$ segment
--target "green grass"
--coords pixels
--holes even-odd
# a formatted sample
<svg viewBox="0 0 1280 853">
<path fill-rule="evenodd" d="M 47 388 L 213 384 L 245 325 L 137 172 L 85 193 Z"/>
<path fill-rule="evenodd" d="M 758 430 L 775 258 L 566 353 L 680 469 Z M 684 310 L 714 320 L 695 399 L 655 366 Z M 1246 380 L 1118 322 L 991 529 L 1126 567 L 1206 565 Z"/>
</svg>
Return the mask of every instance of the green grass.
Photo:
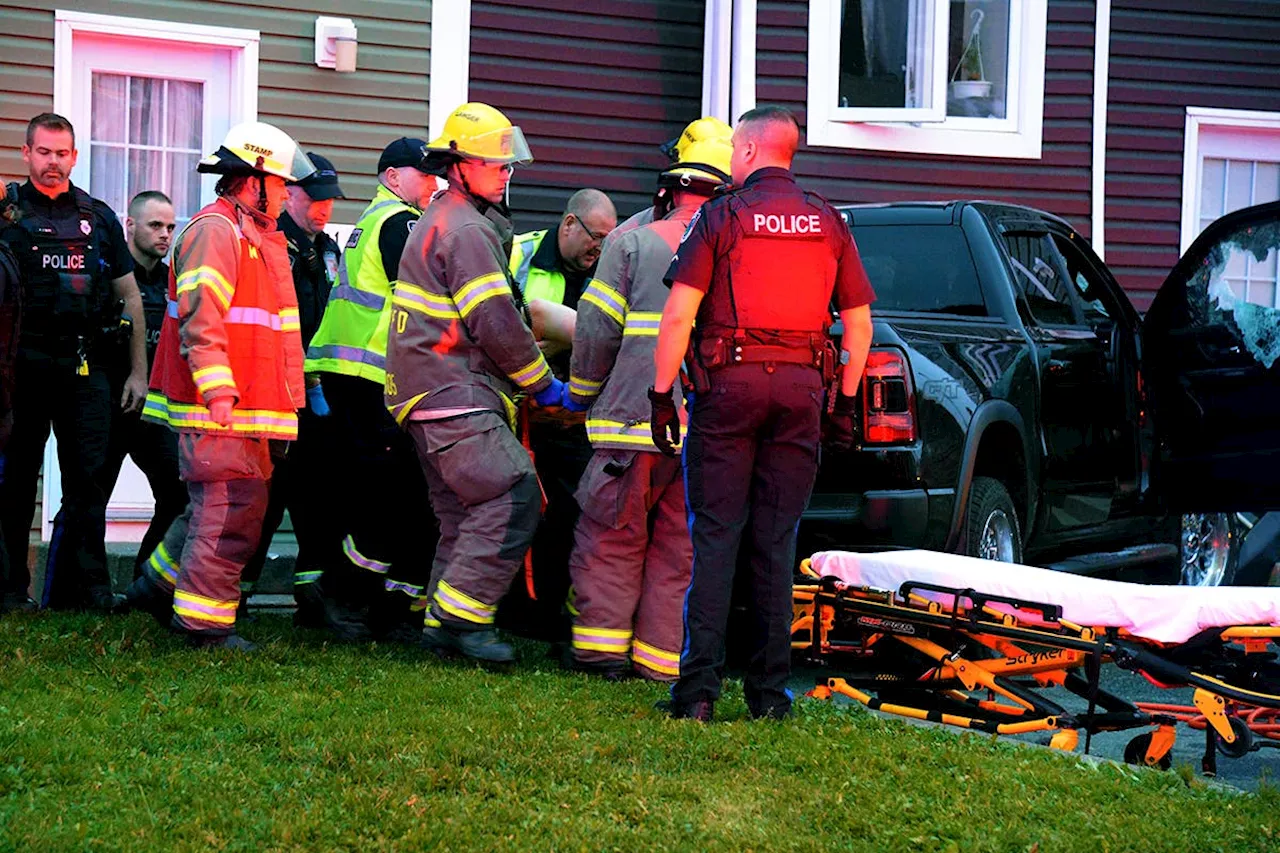
<svg viewBox="0 0 1280 853">
<path fill-rule="evenodd" d="M 254 851 L 399 850 L 819 850 L 1259 851 L 1280 849 L 1280 794 L 1270 787 L 1245 795 L 1203 785 L 1188 774 L 1133 770 L 956 732 L 914 727 L 826 703 L 801 701 L 795 719 L 782 723 L 750 723 L 735 683 L 716 712 L 726 721 L 708 727 L 666 720 L 650 707 L 664 689 L 644 682 L 611 685 L 561 673 L 532 645 L 524 647 L 526 662 L 507 675 L 436 661 L 408 648 L 326 646 L 319 635 L 294 632 L 283 619 L 265 618 L 245 632 L 265 645 L 257 656 L 189 652 L 141 615 L 103 621 L 86 616 L 26 615 L 0 618 L 0 850 Z"/>
</svg>

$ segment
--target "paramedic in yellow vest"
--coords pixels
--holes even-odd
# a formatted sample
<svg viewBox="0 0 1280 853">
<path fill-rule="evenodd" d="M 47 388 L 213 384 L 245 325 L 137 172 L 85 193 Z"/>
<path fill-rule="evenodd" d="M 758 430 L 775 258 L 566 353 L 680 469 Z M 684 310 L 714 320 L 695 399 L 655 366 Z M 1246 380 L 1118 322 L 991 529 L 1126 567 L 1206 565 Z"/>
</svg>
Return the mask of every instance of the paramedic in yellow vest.
<svg viewBox="0 0 1280 853">
<path fill-rule="evenodd" d="M 536 600 L 529 600 L 527 581 L 519 580 L 503 602 L 498 623 L 521 634 L 553 641 L 567 639 L 568 623 L 561 614 L 570 582 L 567 567 L 579 510 L 573 494 L 592 454 L 581 415 L 558 410 L 531 409 L 529 427 L 536 468 L 548 501 L 533 547 L 533 572 Z M 595 270 L 603 241 L 616 225 L 616 209 L 604 192 L 588 188 L 573 193 L 556 228 L 516 235 L 509 269 L 529 308 L 534 333 L 556 376 L 567 381 L 574 320 L 580 297 Z"/>
<path fill-rule="evenodd" d="M 425 589 L 436 536 L 425 485 L 413 446 L 388 413 L 382 401 L 392 293 L 404 247 L 417 220 L 439 186 L 435 177 L 420 170 L 424 140 L 401 138 L 389 143 L 378 160 L 378 189 L 349 236 L 323 318 L 308 348 L 305 366 L 310 381 L 318 380 L 331 414 L 332 446 L 328 455 L 334 469 L 329 502 L 341 524 L 339 547 L 323 561 L 324 573 L 320 582 L 328 627 L 341 641 L 388 639 L 416 644 L 420 638 Z"/>
</svg>

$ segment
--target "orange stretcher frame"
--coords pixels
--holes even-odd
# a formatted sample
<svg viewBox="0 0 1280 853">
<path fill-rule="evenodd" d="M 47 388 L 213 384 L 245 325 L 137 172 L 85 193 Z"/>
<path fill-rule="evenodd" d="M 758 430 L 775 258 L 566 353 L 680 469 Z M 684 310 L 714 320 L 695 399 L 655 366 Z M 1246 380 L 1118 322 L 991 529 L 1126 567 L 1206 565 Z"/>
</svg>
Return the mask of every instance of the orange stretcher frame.
<svg viewBox="0 0 1280 853">
<path fill-rule="evenodd" d="M 1216 753 L 1235 758 L 1264 746 L 1280 746 L 1280 664 L 1273 662 L 1280 643 L 1280 626 L 1236 626 L 1206 631 L 1184 644 L 1156 644 L 1121 630 L 1078 625 L 1062 617 L 1059 607 L 909 581 L 896 591 L 846 585 L 835 578 L 820 578 L 806 559 L 793 592 L 792 648 L 798 655 L 823 668 L 842 668 L 844 676 L 823 678 L 808 695 L 822 700 L 841 695 L 876 711 L 996 734 L 1050 733 L 1050 746 L 1069 751 L 1096 732 L 1149 729 L 1131 740 L 1124 754 L 1128 763 L 1168 768 L 1178 722 L 1205 731 L 1204 773 L 1216 774 Z M 1098 687 L 1099 668 L 1108 662 L 1139 673 L 1161 688 L 1192 687 L 1194 706 L 1132 703 Z M 1088 702 L 1087 713 L 1071 712 L 1037 691 L 1052 686 L 1062 687 Z"/>
</svg>

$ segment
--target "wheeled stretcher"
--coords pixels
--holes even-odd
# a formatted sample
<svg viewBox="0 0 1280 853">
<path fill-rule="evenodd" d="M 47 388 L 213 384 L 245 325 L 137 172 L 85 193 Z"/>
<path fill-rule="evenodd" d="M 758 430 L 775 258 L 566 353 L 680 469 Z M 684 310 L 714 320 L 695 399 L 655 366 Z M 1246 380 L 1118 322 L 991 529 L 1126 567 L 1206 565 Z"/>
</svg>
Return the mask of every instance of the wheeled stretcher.
<svg viewBox="0 0 1280 853">
<path fill-rule="evenodd" d="M 890 551 L 873 553 L 821 552 L 801 564 L 805 579 L 794 588 L 793 649 L 816 664 L 842 674 L 822 679 L 810 695 L 822 698 L 843 695 L 881 712 L 1000 734 L 1047 732 L 1053 747 L 1074 751 L 1083 731 L 1087 742 L 1097 732 L 1148 729 L 1129 742 L 1124 758 L 1131 763 L 1169 767 L 1178 721 L 1202 720 L 1206 736 L 1203 771 L 1216 772 L 1216 752 L 1235 757 L 1265 745 L 1280 745 L 1270 735 L 1280 704 L 1280 670 L 1275 647 L 1280 637 L 1280 589 L 1164 587 L 1122 583 L 927 551 Z M 1099 672 L 1107 662 L 1141 674 L 1159 687 L 1193 687 L 1194 708 L 1140 706 L 1099 687 Z M 1057 685 L 1087 702 L 1087 712 L 1070 711 L 1040 691 Z"/>
</svg>

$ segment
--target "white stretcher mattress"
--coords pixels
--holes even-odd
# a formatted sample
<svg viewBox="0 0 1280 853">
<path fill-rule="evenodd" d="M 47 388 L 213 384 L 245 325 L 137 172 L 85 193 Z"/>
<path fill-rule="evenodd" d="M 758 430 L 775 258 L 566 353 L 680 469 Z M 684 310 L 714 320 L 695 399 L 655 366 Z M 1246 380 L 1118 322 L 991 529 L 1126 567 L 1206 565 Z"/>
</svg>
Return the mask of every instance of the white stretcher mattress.
<svg viewBox="0 0 1280 853">
<path fill-rule="evenodd" d="M 904 582 L 914 581 L 1061 606 L 1064 619 L 1086 626 L 1122 628 L 1139 637 L 1162 643 L 1183 643 L 1204 629 L 1252 625 L 1280 625 L 1280 588 L 1238 587 L 1207 588 L 1134 584 L 923 550 L 865 553 L 830 551 L 816 553 L 811 559 L 812 568 L 821 576 L 833 576 L 847 584 L 897 591 Z"/>
</svg>

